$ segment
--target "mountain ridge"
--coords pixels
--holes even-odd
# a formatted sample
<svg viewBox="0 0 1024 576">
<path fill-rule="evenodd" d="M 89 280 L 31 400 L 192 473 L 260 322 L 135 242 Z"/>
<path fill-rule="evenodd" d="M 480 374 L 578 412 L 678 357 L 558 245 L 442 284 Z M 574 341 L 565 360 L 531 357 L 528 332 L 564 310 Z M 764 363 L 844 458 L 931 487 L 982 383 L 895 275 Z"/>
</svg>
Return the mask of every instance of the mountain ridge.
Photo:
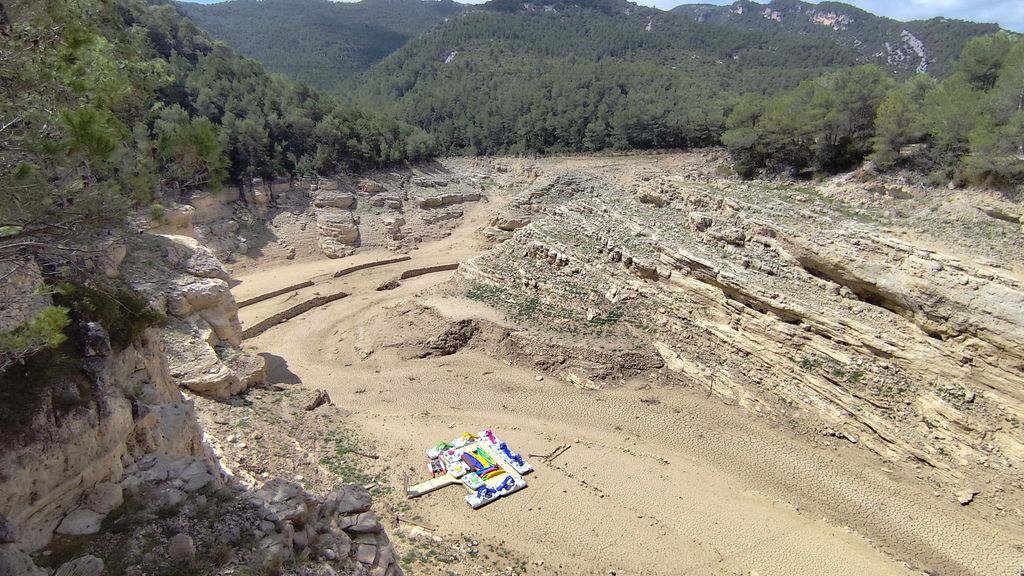
<svg viewBox="0 0 1024 576">
<path fill-rule="evenodd" d="M 324 89 L 336 88 L 340 82 L 371 66 L 404 45 L 408 40 L 446 18 L 464 10 L 464 6 L 450 0 L 366 0 L 356 3 L 332 2 L 328 0 L 233 0 L 214 4 L 177 2 L 176 6 L 202 28 L 246 56 L 258 60 L 271 70 Z"/>
<path fill-rule="evenodd" d="M 682 4 L 669 11 L 704 23 L 728 24 L 750 29 L 774 30 L 830 37 L 853 47 L 868 61 L 872 61 L 903 73 L 931 73 L 940 77 L 947 73 L 963 46 L 970 37 L 995 32 L 1000 29 L 998 25 L 937 17 L 926 20 L 902 21 L 874 14 L 858 7 L 838 2 L 824 2 L 812 4 L 798 0 L 774 0 L 764 4 L 748 0 L 740 0 L 730 5 Z"/>
<path fill-rule="evenodd" d="M 857 53 L 860 63 L 876 63 L 904 76 L 921 72 L 941 76 L 947 74 L 967 39 L 999 30 L 997 25 L 939 18 L 903 22 L 876 15 L 851 5 L 835 2 L 811 4 L 797 0 L 774 0 L 765 4 L 743 0 L 724 6 L 705 4 L 682 4 L 668 11 L 623 0 L 491 0 L 479 5 L 462 4 L 449 0 L 364 0 L 352 3 L 323 0 L 236 0 L 214 3 L 176 2 L 178 8 L 211 34 L 242 53 L 263 63 L 269 69 L 322 88 L 339 89 L 411 41 L 456 16 L 468 13 L 533 14 L 555 16 L 590 11 L 650 27 L 672 18 L 684 18 L 700 24 L 715 24 L 725 33 L 751 29 L 773 37 L 774 42 L 785 42 L 784 36 L 800 35 L 829 40 Z"/>
</svg>

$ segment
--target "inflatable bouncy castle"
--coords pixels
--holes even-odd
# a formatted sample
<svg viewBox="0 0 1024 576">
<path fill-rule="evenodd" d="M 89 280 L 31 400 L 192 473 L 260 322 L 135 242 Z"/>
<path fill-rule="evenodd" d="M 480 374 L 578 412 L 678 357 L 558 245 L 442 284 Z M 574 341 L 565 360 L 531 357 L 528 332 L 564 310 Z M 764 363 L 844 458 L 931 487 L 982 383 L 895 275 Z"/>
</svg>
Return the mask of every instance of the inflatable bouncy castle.
<svg viewBox="0 0 1024 576">
<path fill-rule="evenodd" d="M 519 454 L 515 452 L 503 441 L 496 437 L 491 429 L 487 429 L 478 434 L 467 432 L 449 442 L 441 441 L 426 451 L 427 459 L 427 470 L 433 479 L 406 488 L 407 498 L 417 497 L 451 484 L 462 484 L 470 492 L 466 497 L 467 503 L 475 509 L 526 487 L 526 482 L 523 476 L 533 471 L 533 467 Z"/>
</svg>

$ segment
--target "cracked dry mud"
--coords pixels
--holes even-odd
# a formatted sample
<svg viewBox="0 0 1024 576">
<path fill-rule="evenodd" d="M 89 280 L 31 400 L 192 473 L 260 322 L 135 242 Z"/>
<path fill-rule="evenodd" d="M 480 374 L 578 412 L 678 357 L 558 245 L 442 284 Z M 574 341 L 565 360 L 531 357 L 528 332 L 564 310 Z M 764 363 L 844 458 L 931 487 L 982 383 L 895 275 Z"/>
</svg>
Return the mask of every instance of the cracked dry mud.
<svg viewBox="0 0 1024 576">
<path fill-rule="evenodd" d="M 241 309 L 247 327 L 302 301 L 340 291 L 352 294 L 278 325 L 244 343 L 249 352 L 272 354 L 303 388 L 327 390 L 361 436 L 372 443 L 390 470 L 380 479 L 399 494 L 406 474 L 422 477 L 422 450 L 437 439 L 491 425 L 521 452 L 545 455 L 564 443 L 572 447 L 551 463 L 537 459 L 528 490 L 475 512 L 466 507 L 457 488 L 403 503 L 447 540 L 470 534 L 484 542 L 503 543 L 531 574 L 921 574 L 1017 574 L 1024 561 L 1022 385 L 1024 318 L 1020 224 L 1002 216 L 1021 208 L 988 194 L 930 190 L 856 174 L 813 185 L 739 181 L 714 175 L 719 159 L 707 154 L 682 155 L 447 162 L 448 172 L 485 182 L 488 201 L 466 206 L 448 237 L 421 242 L 407 260 L 333 278 L 339 268 L 394 257 L 371 246 L 340 262 L 314 258 L 245 262 L 233 292 L 241 300 L 310 279 L 314 284 Z M 403 279 L 392 290 L 375 290 L 407 270 L 456 263 L 460 269 Z M 445 565 L 416 565 L 415 573 L 446 573 Z M 978 492 L 969 506 L 956 500 L 963 491 Z"/>
</svg>

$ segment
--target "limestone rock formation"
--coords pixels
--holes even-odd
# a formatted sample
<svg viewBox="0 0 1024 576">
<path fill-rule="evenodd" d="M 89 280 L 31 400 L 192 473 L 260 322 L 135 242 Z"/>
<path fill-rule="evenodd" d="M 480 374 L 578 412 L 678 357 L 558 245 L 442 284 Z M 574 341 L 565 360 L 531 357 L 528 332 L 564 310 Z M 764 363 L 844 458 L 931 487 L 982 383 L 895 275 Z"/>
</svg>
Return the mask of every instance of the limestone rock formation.
<svg viewBox="0 0 1024 576">
<path fill-rule="evenodd" d="M 387 189 L 382 184 L 374 180 L 368 179 L 364 179 L 359 182 L 358 186 L 360 191 L 366 194 L 377 194 L 385 191 Z"/>
<path fill-rule="evenodd" d="M 359 246 L 360 232 L 358 222 L 351 213 L 331 210 L 317 210 L 316 215 L 319 246 L 326 256 L 333 258 L 343 257 L 351 254 L 354 247 Z"/>
<path fill-rule="evenodd" d="M 459 267 L 462 279 L 476 293 L 501 290 L 500 304 L 555 333 L 597 333 L 603 338 L 625 336 L 653 345 L 665 362 L 657 377 L 694 385 L 764 414 L 800 420 L 808 431 L 828 429 L 887 458 L 910 458 L 954 479 L 981 460 L 999 471 L 1024 458 L 1024 433 L 1001 423 L 1024 418 L 1024 381 L 1018 368 L 1024 364 L 1024 285 L 1013 274 L 1000 272 L 997 262 L 975 264 L 893 236 L 828 210 L 803 210 L 764 199 L 762 190 L 753 190 L 749 201 L 731 188 L 679 183 L 654 175 L 623 183 L 586 173 L 568 172 L 540 179 L 510 201 L 508 215 L 494 219 L 495 225 L 533 215 L 531 225 L 518 228 L 507 242 Z M 1014 228 L 1016 214 L 1005 208 L 988 221 Z"/>
<path fill-rule="evenodd" d="M 412 200 L 418 208 L 434 208 L 452 205 L 461 203 L 465 201 L 473 201 L 472 195 L 465 195 L 461 193 L 439 193 L 435 194 L 427 193 L 418 193 L 412 195 Z M 479 199 L 478 193 L 475 199 Z"/>
<path fill-rule="evenodd" d="M 238 189 L 226 188 L 217 192 L 201 192 L 193 194 L 189 199 L 189 203 L 193 209 L 193 222 L 197 224 L 204 224 L 231 217 L 233 212 L 232 204 L 239 199 Z"/>
<path fill-rule="evenodd" d="M 330 561 L 347 559 L 351 555 L 358 565 L 352 569 L 385 576 L 394 576 L 402 574 L 397 555 L 382 525 L 374 512 L 370 511 L 371 499 L 369 492 L 361 486 L 349 485 L 320 498 L 306 492 L 297 483 L 272 479 L 249 496 L 251 502 L 264 510 L 260 516 L 271 523 L 258 544 L 260 548 L 273 551 L 287 561 L 308 547 L 316 556 Z"/>
<path fill-rule="evenodd" d="M 0 454 L 0 516 L 5 518 L 17 536 L 17 542 L 0 546 L 25 551 L 34 550 L 46 544 L 55 530 L 64 534 L 91 534 L 99 530 L 102 519 L 119 505 L 123 497 L 120 485 L 126 469 L 148 454 L 159 453 L 207 461 L 192 406 L 186 401 L 170 378 L 159 333 L 151 328 L 141 338 L 126 349 L 88 358 L 90 379 L 94 382 L 94 397 L 68 414 L 55 405 L 41 405 L 35 425 L 45 429 L 44 439 L 8 445 Z M 80 377 L 70 372 L 64 378 L 73 379 Z"/>
<path fill-rule="evenodd" d="M 190 205 L 174 204 L 161 210 L 150 211 L 150 231 L 156 233 L 166 233 L 192 236 L 194 232 L 194 220 L 196 209 Z"/>
<path fill-rule="evenodd" d="M 513 215 L 507 214 L 501 214 L 493 217 L 489 223 L 492 226 L 502 231 L 511 232 L 528 225 L 530 221 L 530 216 L 522 214 Z"/>
<path fill-rule="evenodd" d="M 349 209 L 355 202 L 355 196 L 351 194 L 334 191 L 320 191 L 316 196 L 314 202 L 314 206 L 321 208 L 328 208 Z"/>
<path fill-rule="evenodd" d="M 39 576 L 56 573 L 61 576 L 98 576 L 104 572 L 105 552 L 122 543 L 118 558 L 132 553 L 135 573 L 159 573 L 171 565 L 188 566 L 202 554 L 209 558 L 217 546 L 229 546 L 230 554 L 244 556 L 246 565 L 268 570 L 297 558 L 323 573 L 402 575 L 386 532 L 370 508 L 369 492 L 358 486 L 343 487 L 324 498 L 305 492 L 300 485 L 272 480 L 258 490 L 249 490 L 224 473 L 204 441 L 193 403 L 180 392 L 183 385 L 214 395 L 226 395 L 263 381 L 264 361 L 239 350 L 240 328 L 226 270 L 208 249 L 189 237 L 141 234 L 131 240 L 119 272 L 168 319 L 166 326 L 146 328 L 128 344 L 112 343 L 103 324 L 83 321 L 73 324 L 69 349 L 61 351 L 60 370 L 48 371 L 37 365 L 29 387 L 15 381 L 22 373 L 5 372 L 4 386 L 16 386 L 22 415 L 5 423 L 0 461 L 0 575 Z M 21 322 L 46 302 L 33 296 L 42 281 L 37 266 L 21 262 L 8 276 L 19 281 L 6 285 L 18 306 L 4 310 L 4 322 Z M 56 538 L 55 548 L 62 551 L 69 541 L 95 548 L 45 570 L 36 565 L 31 555 Z M 131 540 L 136 529 L 174 536 L 146 542 Z M 243 537 L 257 543 L 253 549 L 242 545 Z M 221 527 L 216 534 L 203 526 L 211 523 Z M 209 519 L 211 506 L 224 514 Z"/>
<path fill-rule="evenodd" d="M 171 376 L 177 384 L 199 393 L 223 397 L 238 393 L 250 385 L 261 382 L 262 358 L 248 356 L 238 348 L 241 343 L 241 327 L 237 314 L 238 309 L 228 285 L 228 273 L 211 251 L 192 238 L 181 236 L 148 235 L 138 239 L 133 245 L 130 257 L 124 263 L 125 274 L 132 279 L 133 285 L 149 298 L 153 306 L 168 315 L 168 323 L 161 332 Z M 158 259 L 165 264 L 159 266 L 150 265 Z"/>
</svg>

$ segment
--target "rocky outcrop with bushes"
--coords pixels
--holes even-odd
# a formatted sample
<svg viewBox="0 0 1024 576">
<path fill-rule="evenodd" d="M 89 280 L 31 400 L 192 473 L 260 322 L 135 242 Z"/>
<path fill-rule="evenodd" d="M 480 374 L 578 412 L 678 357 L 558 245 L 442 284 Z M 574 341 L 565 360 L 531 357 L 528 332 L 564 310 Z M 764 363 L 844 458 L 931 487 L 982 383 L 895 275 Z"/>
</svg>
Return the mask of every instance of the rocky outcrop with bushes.
<svg viewBox="0 0 1024 576">
<path fill-rule="evenodd" d="M 80 574 L 153 574 L 174 568 L 231 574 L 245 568 L 262 573 L 363 574 L 400 574 L 387 534 L 370 508 L 370 495 L 361 486 L 344 487 L 324 497 L 306 492 L 299 484 L 265 477 L 262 487 L 244 483 L 227 474 L 204 439 L 193 402 L 182 390 L 224 399 L 263 382 L 263 359 L 240 350 L 241 330 L 227 272 L 211 251 L 187 236 L 132 234 L 114 249 L 68 259 L 60 265 L 30 261 L 10 263 L 3 293 L 18 305 L 4 309 L 4 327 L 24 325 L 48 306 L 67 318 L 67 326 L 50 340 L 11 361 L 0 374 L 0 441 L 0 575 Z"/>
<path fill-rule="evenodd" d="M 191 237 L 167 235 L 144 235 L 136 240 L 123 266 L 133 283 L 147 298 L 155 309 L 165 314 L 168 320 L 161 333 L 172 379 L 178 385 L 201 394 L 224 397 L 239 393 L 250 386 L 262 382 L 264 371 L 263 359 L 243 352 L 239 348 L 242 338 L 241 327 L 237 314 L 238 307 L 230 291 L 228 272 L 211 251 Z"/>
</svg>

